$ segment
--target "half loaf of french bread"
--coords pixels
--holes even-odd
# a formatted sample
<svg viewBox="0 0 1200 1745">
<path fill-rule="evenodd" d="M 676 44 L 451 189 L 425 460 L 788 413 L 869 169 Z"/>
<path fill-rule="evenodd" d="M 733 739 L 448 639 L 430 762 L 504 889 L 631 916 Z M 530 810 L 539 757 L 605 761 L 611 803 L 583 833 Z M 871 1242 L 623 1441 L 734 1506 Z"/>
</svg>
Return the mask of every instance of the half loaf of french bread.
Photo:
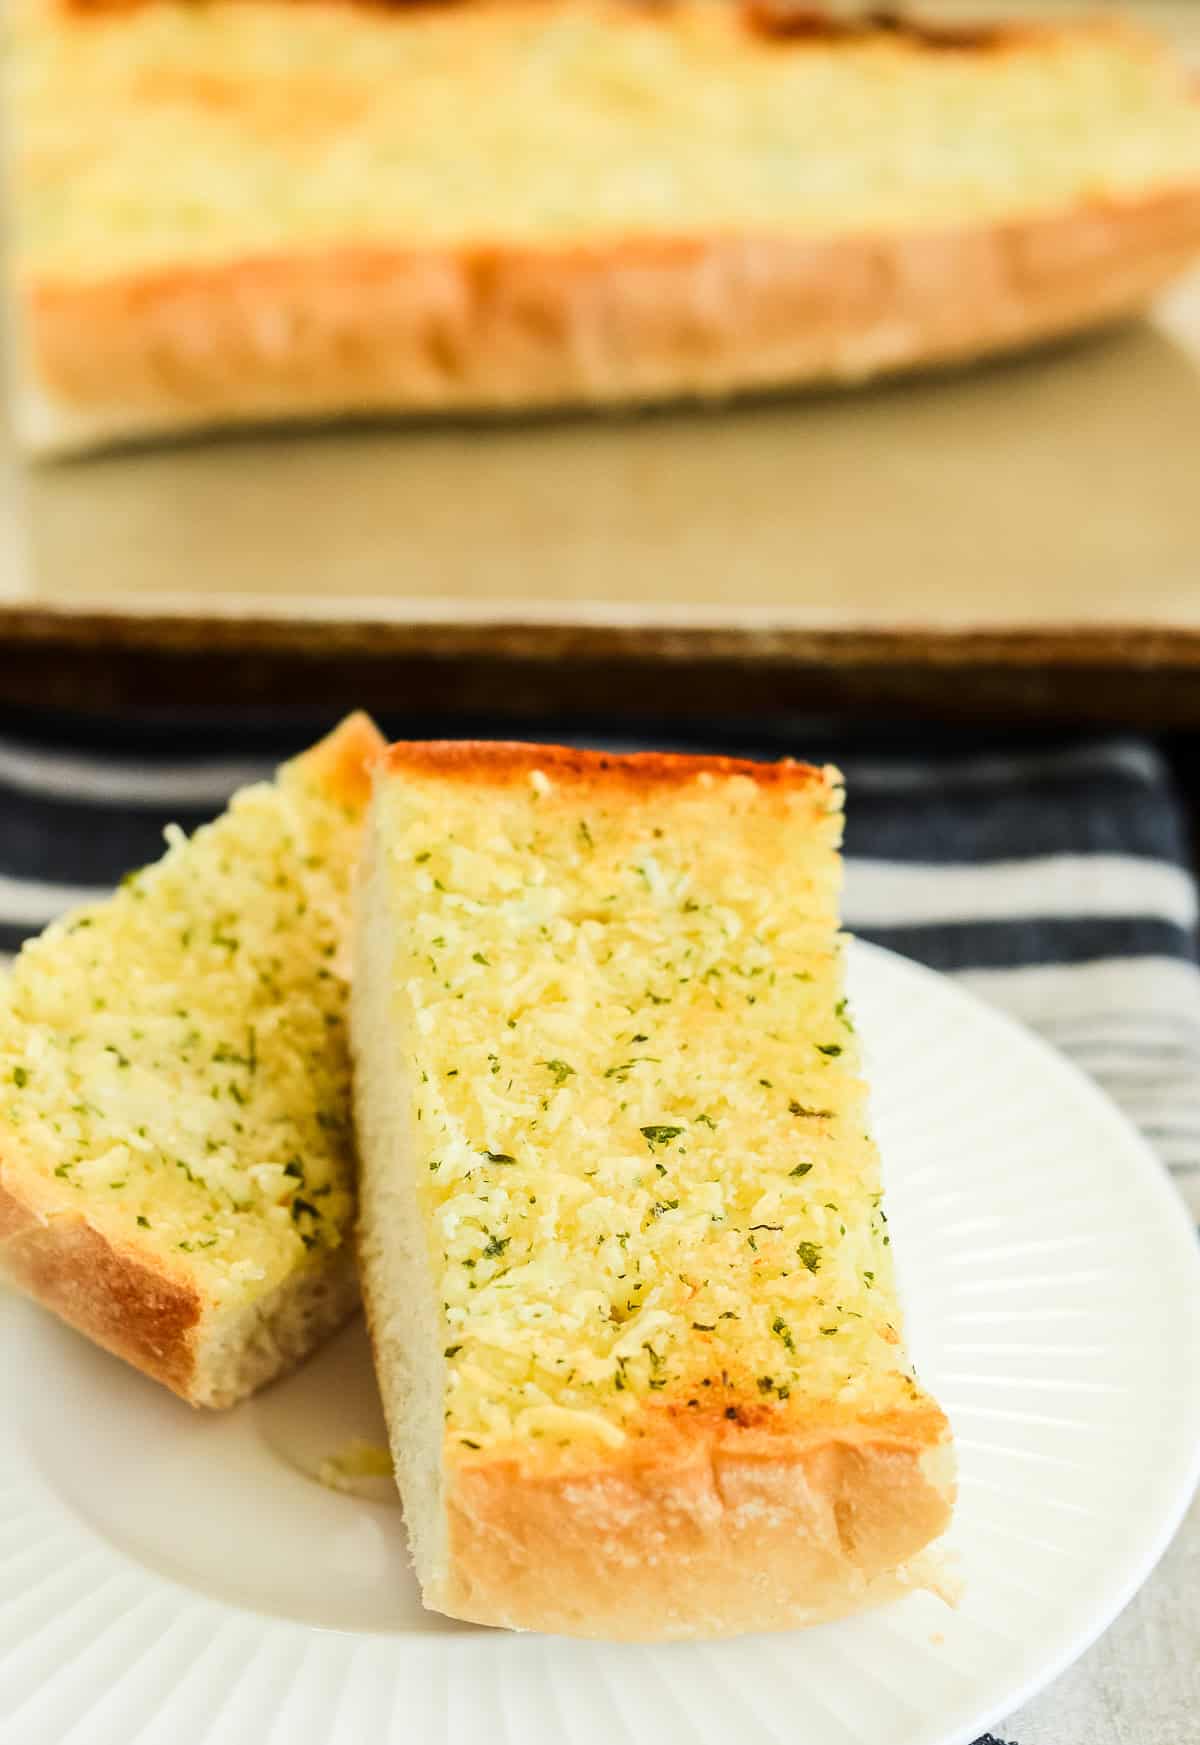
<svg viewBox="0 0 1200 1745">
<path fill-rule="evenodd" d="M 1200 249 L 1200 106 L 1184 72 L 1147 34 L 1111 21 L 963 27 L 866 12 L 858 23 L 774 0 L 470 0 L 454 5 L 379 6 L 344 0 L 13 0 L 8 65 L 19 424 L 29 446 L 64 449 L 149 433 L 263 419 L 704 399 L 979 357 L 1112 320 L 1137 309 Z"/>
</svg>

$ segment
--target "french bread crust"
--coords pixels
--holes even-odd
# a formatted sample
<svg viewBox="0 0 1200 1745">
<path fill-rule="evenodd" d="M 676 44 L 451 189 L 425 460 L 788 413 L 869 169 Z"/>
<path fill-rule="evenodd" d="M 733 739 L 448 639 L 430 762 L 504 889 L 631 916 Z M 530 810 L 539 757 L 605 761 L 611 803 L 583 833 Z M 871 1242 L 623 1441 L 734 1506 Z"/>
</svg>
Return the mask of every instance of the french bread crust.
<svg viewBox="0 0 1200 1745">
<path fill-rule="evenodd" d="M 0 1275 L 87 1337 L 197 1406 L 225 1408 L 298 1362 L 353 1312 L 359 1298 L 349 1244 L 307 1265 L 262 1300 L 228 1310 L 207 1301 L 186 1267 L 135 1241 L 120 1241 L 93 1225 L 77 1197 L 54 1193 L 58 1185 L 7 1137 L 0 1155 Z M 370 767 L 385 744 L 367 715 L 354 714 L 294 764 L 343 805 L 361 807 L 370 785 Z"/>
<path fill-rule="evenodd" d="M 371 795 L 375 766 L 384 753 L 387 744 L 372 720 L 365 712 L 356 711 L 345 719 L 330 733 L 301 756 L 292 767 L 304 772 L 332 798 L 344 806 L 365 807 Z"/>
<path fill-rule="evenodd" d="M 45 1306 L 88 1338 L 187 1399 L 194 1397 L 197 1380 L 197 1333 L 204 1306 L 195 1284 L 183 1274 L 164 1271 L 161 1261 L 109 1240 L 78 1212 L 41 1203 L 23 1159 L 0 1157 L 0 1269 L 7 1281 Z M 24 1192 L 14 1186 L 17 1179 L 24 1181 Z"/>
<path fill-rule="evenodd" d="M 865 1418 L 812 1417 L 802 1432 L 772 1433 L 711 1414 L 668 1409 L 657 1412 L 654 1433 L 633 1442 L 631 1455 L 557 1469 L 531 1446 L 447 1461 L 445 1499 L 448 1527 L 446 1567 L 422 1591 L 427 1607 L 483 1625 L 622 1641 L 692 1640 L 809 1626 L 884 1604 L 908 1588 L 934 1585 L 941 1566 L 927 1549 L 949 1526 L 957 1489 L 950 1426 L 940 1409 L 927 1398 L 915 1410 Z M 372 1306 L 384 1296 L 377 1254 L 359 1242 L 366 1322 L 389 1418 L 399 1424 L 402 1402 L 377 1340 Z"/>
<path fill-rule="evenodd" d="M 880 234 L 831 240 L 775 236 L 636 238 L 557 250 L 483 245 L 450 250 L 354 249 L 253 259 L 86 283 L 33 281 L 24 286 L 22 324 L 29 362 L 23 435 L 36 447 L 66 449 L 146 433 L 291 418 L 632 404 L 857 381 L 875 374 L 966 361 L 1108 323 L 1135 313 L 1200 251 L 1200 186 L 1186 185 L 1127 200 L 1099 199 L 1059 213 L 942 234 Z"/>
<path fill-rule="evenodd" d="M 902 1566 L 947 1528 L 954 1495 L 948 1426 L 931 1405 L 922 1412 L 824 1427 L 814 1422 L 805 1434 L 769 1435 L 716 1420 L 672 1424 L 640 1445 L 635 1456 L 590 1470 L 531 1472 L 519 1456 L 492 1455 L 460 1462 L 448 1478 L 449 1562 L 442 1590 L 429 1597 L 440 1609 L 480 1623 L 623 1640 L 704 1638 L 814 1624 L 884 1601 L 903 1584 Z"/>
<path fill-rule="evenodd" d="M 431 773 L 469 783 L 485 780 L 489 786 L 527 783 L 532 771 L 551 772 L 556 778 L 569 780 L 573 786 L 602 784 L 609 794 L 622 788 L 635 795 L 657 786 L 687 786 L 699 775 L 749 777 L 760 790 L 774 788 L 794 791 L 811 786 L 826 789 L 834 772 L 788 758 L 769 763 L 720 755 L 647 752 L 612 754 L 553 744 L 495 741 L 446 740 L 394 743 L 376 766 L 380 781 L 397 774 Z"/>
<path fill-rule="evenodd" d="M 108 1238 L 76 1209 L 50 1205 L 33 1190 L 24 1195 L 0 1181 L 0 1276 L 99 1346 L 134 1366 L 193 1406 L 223 1410 L 296 1365 L 328 1335 L 337 1329 L 359 1305 L 357 1278 L 347 1249 L 287 1280 L 267 1300 L 229 1314 L 213 1313 L 193 1281 L 181 1272 L 169 1271 L 160 1257 Z M 11 1172 L 32 1187 L 23 1159 L 14 1157 Z M 0 1157 L 0 1179 L 6 1175 L 5 1160 Z"/>
</svg>

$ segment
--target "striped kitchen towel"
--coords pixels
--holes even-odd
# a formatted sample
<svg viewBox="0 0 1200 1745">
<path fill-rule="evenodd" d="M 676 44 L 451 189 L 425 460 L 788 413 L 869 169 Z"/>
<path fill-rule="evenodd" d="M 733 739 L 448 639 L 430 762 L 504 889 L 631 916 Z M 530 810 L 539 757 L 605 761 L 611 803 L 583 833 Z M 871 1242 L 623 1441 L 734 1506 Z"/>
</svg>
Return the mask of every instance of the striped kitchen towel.
<svg viewBox="0 0 1200 1745">
<path fill-rule="evenodd" d="M 1196 944 L 1197 902 L 1182 804 L 1163 756 L 1151 743 L 1127 737 L 967 743 L 963 736 L 853 730 L 828 722 L 790 721 L 755 730 L 647 733 L 644 745 L 838 761 L 848 780 L 846 923 L 859 934 L 951 974 L 1039 1032 L 1103 1084 L 1157 1148 L 1200 1220 L 1200 980 Z M 192 828 L 220 808 L 234 787 L 262 775 L 329 725 L 327 719 L 79 722 L 0 713 L 0 955 L 71 904 L 105 893 L 127 869 L 157 856 L 167 821 Z M 1200 1517 L 1195 1512 L 1165 1564 L 1099 1645 L 1062 1679 L 1001 1728 L 995 1745 L 1182 1745 L 1200 1714 Z M 537 723 L 524 736 L 623 747 L 610 733 Z M 421 736 L 431 725 L 397 718 L 383 723 L 395 737 Z M 459 731 L 483 737 L 506 731 L 495 722 L 471 721 Z"/>
<path fill-rule="evenodd" d="M 828 723 L 796 722 L 755 734 L 654 735 L 656 746 L 837 760 L 845 772 L 848 792 L 846 919 L 853 931 L 953 975 L 1037 1030 L 1098 1078 L 1158 1148 L 1200 1217 L 1200 993 L 1195 934 L 1197 902 L 1181 805 L 1160 752 L 1146 742 L 1127 738 L 966 748 L 909 737 L 855 734 Z M 0 716 L 0 953 L 11 951 L 69 905 L 106 893 L 125 871 L 161 853 L 163 824 L 174 820 L 189 830 L 220 809 L 234 787 L 263 775 L 328 724 L 320 719 L 286 726 L 249 719 L 220 724 L 86 724 Z M 568 737 L 613 748 L 626 742 L 548 724 L 528 730 L 528 737 Z M 384 724 L 396 736 L 417 736 L 429 725 L 394 719 Z M 468 728 L 482 735 L 503 730 L 481 721 Z"/>
</svg>

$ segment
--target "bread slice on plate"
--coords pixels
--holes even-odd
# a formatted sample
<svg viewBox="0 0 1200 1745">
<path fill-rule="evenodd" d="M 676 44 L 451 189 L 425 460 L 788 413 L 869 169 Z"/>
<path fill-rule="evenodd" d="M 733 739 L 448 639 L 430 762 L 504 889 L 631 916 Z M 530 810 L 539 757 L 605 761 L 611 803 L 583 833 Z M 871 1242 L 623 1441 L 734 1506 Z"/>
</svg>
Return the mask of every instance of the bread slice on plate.
<svg viewBox="0 0 1200 1745">
<path fill-rule="evenodd" d="M 10 78 L 13 263 L 21 430 L 31 448 L 78 448 L 118 438 L 263 419 L 709 398 L 982 356 L 1111 320 L 1140 308 L 1200 247 L 1200 103 L 1182 70 L 1145 34 L 1114 22 L 946 28 L 871 13 L 857 25 L 782 1 L 482 0 L 446 7 L 279 0 L 13 0 Z"/>
<path fill-rule="evenodd" d="M 113 899 L 69 916 L 24 948 L 0 990 L 0 1273 L 85 1334 L 197 1405 L 226 1407 L 299 1361 L 352 1311 L 358 1300 L 350 1234 L 354 1211 L 344 944 L 350 885 L 369 788 L 367 768 L 383 742 L 367 718 L 356 715 L 268 783 L 244 789 L 221 818 L 188 840 L 174 832 L 165 858 L 127 879 Z"/>
<path fill-rule="evenodd" d="M 480 1623 L 611 1638 L 687 1638 L 808 1624 L 871 1605 L 919 1577 L 911 1562 L 947 1525 L 955 1487 L 947 1419 L 916 1381 L 904 1351 L 889 1241 L 837 931 L 841 789 L 835 770 L 675 756 L 608 756 L 543 745 L 397 744 L 380 767 L 362 874 L 351 1019 L 361 1171 L 360 1267 L 381 1390 L 425 1604 Z"/>
</svg>

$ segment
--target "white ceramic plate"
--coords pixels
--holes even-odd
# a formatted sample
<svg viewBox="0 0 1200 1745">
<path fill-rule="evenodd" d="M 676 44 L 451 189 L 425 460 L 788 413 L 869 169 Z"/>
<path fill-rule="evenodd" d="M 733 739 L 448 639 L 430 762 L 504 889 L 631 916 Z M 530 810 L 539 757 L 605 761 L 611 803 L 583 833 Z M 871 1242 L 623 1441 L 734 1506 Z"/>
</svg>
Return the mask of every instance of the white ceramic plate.
<svg viewBox="0 0 1200 1745">
<path fill-rule="evenodd" d="M 958 1745 L 975 1737 L 1075 1657 L 1119 1610 L 1153 1566 L 1183 1512 L 1200 1464 L 1200 1267 L 1193 1232 L 1159 1165 L 1112 1105 L 1043 1045 L 931 974 L 876 950 L 854 948 L 851 987 L 869 1055 L 895 1235 L 918 1366 L 953 1418 L 961 1459 L 961 1498 L 951 1538 L 966 1586 L 960 1610 L 918 1594 L 882 1612 L 804 1633 L 697 1646 L 632 1647 L 517 1636 L 454 1624 L 420 1610 L 394 1503 L 332 1493 L 305 1475 L 355 1437 L 382 1440 L 364 1341 L 353 1327 L 297 1376 L 226 1417 L 201 1417 L 30 1307 L 8 1299 L 0 1313 L 0 1740 L 9 1745 L 659 1745 L 786 1741 L 801 1745 Z"/>
</svg>

